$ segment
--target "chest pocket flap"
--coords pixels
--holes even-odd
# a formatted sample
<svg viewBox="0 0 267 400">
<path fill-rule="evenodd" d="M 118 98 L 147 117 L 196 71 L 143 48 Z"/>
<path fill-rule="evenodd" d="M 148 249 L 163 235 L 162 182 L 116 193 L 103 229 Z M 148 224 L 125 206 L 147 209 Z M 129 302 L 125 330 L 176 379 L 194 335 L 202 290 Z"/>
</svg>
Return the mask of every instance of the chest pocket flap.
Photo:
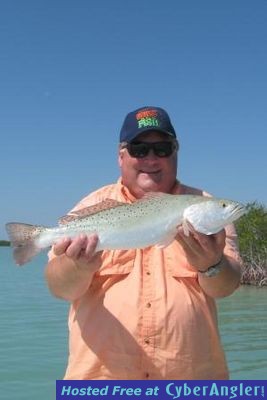
<svg viewBox="0 0 267 400">
<path fill-rule="evenodd" d="M 134 266 L 135 259 L 136 255 L 136 251 L 131 249 L 132 250 L 121 250 L 103 251 L 102 256 L 102 266 L 96 274 L 100 276 L 106 275 L 110 275 L 127 274 L 131 272 Z"/>
</svg>

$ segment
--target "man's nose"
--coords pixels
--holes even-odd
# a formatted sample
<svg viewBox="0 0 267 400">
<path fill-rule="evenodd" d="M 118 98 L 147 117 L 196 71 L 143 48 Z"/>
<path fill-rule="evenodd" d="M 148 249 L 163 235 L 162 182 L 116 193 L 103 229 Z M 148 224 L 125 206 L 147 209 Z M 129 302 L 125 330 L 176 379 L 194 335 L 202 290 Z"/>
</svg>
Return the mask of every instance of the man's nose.
<svg viewBox="0 0 267 400">
<path fill-rule="evenodd" d="M 153 160 L 157 160 L 158 158 L 154 152 L 154 151 L 153 149 L 149 149 L 149 150 L 148 154 L 144 157 L 144 159 Z"/>
</svg>

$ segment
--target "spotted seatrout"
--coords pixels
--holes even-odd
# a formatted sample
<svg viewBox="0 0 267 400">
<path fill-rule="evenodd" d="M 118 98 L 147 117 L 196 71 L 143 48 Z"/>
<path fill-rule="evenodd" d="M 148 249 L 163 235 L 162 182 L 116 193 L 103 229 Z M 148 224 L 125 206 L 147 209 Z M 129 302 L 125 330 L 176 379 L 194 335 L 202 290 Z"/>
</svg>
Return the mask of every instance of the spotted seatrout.
<svg viewBox="0 0 267 400">
<path fill-rule="evenodd" d="M 152 193 L 131 204 L 123 203 L 108 199 L 95 205 L 72 213 L 60 219 L 58 226 L 50 228 L 41 226 L 18 223 L 7 223 L 6 227 L 11 243 L 14 248 L 14 259 L 18 265 L 22 265 L 29 261 L 42 250 L 50 246 L 58 240 L 64 237 L 74 237 L 82 233 L 88 234 L 97 233 L 99 240 L 96 251 L 105 250 L 143 248 L 154 245 L 164 247 L 170 244 L 176 235 L 178 226 L 183 225 L 184 231 L 188 234 L 189 226 L 188 221 L 196 231 L 209 235 L 216 233 L 245 213 L 245 207 L 239 203 L 233 201 L 193 195 L 175 195 L 159 193 Z"/>
</svg>

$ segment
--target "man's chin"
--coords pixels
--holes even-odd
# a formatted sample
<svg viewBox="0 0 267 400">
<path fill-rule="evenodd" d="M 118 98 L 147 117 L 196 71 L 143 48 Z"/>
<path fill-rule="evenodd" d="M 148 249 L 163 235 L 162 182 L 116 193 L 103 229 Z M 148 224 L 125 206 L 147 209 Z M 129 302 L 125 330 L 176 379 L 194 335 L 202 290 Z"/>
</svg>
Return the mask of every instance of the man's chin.
<svg viewBox="0 0 267 400">
<path fill-rule="evenodd" d="M 139 177 L 139 182 L 138 182 L 141 189 L 145 192 L 155 191 L 159 191 L 161 186 L 161 181 L 158 176 L 153 176 L 146 174 L 141 174 Z"/>
<path fill-rule="evenodd" d="M 153 181 L 158 182 L 161 178 L 161 172 L 159 171 L 152 172 L 148 172 L 140 171 L 139 174 L 139 178 L 143 180 Z"/>
</svg>

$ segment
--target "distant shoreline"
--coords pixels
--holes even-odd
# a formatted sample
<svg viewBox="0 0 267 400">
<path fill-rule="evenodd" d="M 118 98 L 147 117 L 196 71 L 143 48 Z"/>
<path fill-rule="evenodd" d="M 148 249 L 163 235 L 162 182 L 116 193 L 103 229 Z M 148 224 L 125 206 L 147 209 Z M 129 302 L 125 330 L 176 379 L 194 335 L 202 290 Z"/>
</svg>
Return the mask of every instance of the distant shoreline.
<svg viewBox="0 0 267 400">
<path fill-rule="evenodd" d="M 265 268 L 258 266 L 252 266 L 248 265 L 244 268 L 241 280 L 241 285 L 251 285 L 255 286 L 262 287 L 267 285 L 267 279 L 266 266 Z M 0 247 L 10 247 L 10 241 L 4 240 L 0 240 Z"/>
<path fill-rule="evenodd" d="M 10 246 L 10 242 L 5 240 L 0 240 L 0 246 L 6 246 L 6 247 Z"/>
</svg>

